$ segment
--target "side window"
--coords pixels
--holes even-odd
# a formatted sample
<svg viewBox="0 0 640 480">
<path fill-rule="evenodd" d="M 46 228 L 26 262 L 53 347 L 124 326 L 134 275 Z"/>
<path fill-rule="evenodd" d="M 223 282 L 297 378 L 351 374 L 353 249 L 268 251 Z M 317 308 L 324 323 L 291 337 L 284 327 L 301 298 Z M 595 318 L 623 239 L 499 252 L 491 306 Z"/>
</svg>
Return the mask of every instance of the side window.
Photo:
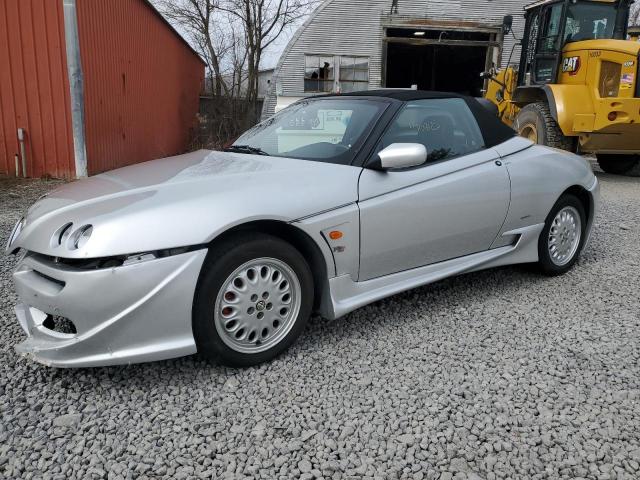
<svg viewBox="0 0 640 480">
<path fill-rule="evenodd" d="M 547 9 L 544 14 L 544 21 L 540 44 L 539 53 L 553 53 L 560 49 L 560 37 L 561 23 L 564 4 L 562 3 L 558 3 Z"/>
<path fill-rule="evenodd" d="M 531 20 L 531 24 L 527 48 L 527 57 L 526 55 L 527 68 L 529 68 L 533 62 L 534 59 L 537 52 L 538 39 L 539 29 L 539 25 L 540 17 L 539 12 L 535 12 Z"/>
<path fill-rule="evenodd" d="M 367 90 L 369 79 L 369 60 L 365 57 L 353 57 L 341 56 L 340 61 L 339 79 L 340 81 L 340 91 L 343 93 L 352 92 L 362 90 Z"/>
<path fill-rule="evenodd" d="M 345 93 L 368 89 L 369 81 L 369 57 L 321 55 L 305 55 L 304 86 L 304 92 L 311 93 L 321 93 L 336 92 Z"/>
<path fill-rule="evenodd" d="M 444 160 L 472 153 L 485 148 L 483 136 L 475 118 L 464 99 L 457 98 L 449 99 L 432 99 L 411 101 L 406 103 L 383 136 L 381 142 L 381 148 L 385 148 L 394 143 L 421 143 L 427 148 L 428 158 L 428 163 Z"/>
<path fill-rule="evenodd" d="M 335 78 L 334 56 L 305 55 L 305 62 L 304 92 L 333 92 Z"/>
</svg>

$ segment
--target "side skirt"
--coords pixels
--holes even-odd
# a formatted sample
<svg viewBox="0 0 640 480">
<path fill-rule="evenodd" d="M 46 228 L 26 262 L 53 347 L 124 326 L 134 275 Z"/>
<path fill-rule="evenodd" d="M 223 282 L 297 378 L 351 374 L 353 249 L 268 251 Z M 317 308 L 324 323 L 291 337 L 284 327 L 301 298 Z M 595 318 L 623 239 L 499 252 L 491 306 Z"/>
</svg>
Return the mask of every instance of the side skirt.
<svg viewBox="0 0 640 480">
<path fill-rule="evenodd" d="M 350 275 L 342 275 L 329 280 L 330 295 L 325 296 L 325 301 L 321 308 L 321 314 L 325 317 L 331 319 L 337 319 L 365 305 L 393 295 L 402 292 L 456 275 L 511 264 L 538 262 L 538 238 L 545 224 L 538 224 L 503 233 L 503 236 L 515 236 L 517 239 L 514 244 L 402 272 L 362 282 L 354 282 Z"/>
</svg>

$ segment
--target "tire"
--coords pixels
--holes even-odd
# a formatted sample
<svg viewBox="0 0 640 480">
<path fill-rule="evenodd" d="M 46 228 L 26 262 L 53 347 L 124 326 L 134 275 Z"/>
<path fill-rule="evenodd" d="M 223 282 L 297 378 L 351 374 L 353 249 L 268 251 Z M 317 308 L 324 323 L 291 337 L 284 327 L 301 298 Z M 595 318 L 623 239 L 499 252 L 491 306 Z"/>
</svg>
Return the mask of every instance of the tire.
<svg viewBox="0 0 640 480">
<path fill-rule="evenodd" d="M 618 175 L 622 175 L 636 177 L 640 177 L 640 155 L 623 155 L 599 154 L 597 156 L 598 163 L 600 167 L 604 172 Z"/>
<path fill-rule="evenodd" d="M 570 194 L 564 194 L 556 203 L 546 219 L 545 226 L 540 235 L 538 246 L 539 259 L 538 267 L 541 272 L 550 276 L 561 275 L 569 271 L 577 261 L 584 246 L 586 231 L 587 220 L 584 206 L 578 198 Z M 557 220 L 562 212 L 574 217 L 575 234 L 580 236 L 572 239 L 571 230 L 571 219 Z M 552 241 L 552 228 L 556 228 Z M 564 229 L 569 229 L 568 236 Z M 567 255 L 560 255 L 565 251 Z M 562 240 L 566 238 L 566 242 Z"/>
<path fill-rule="evenodd" d="M 551 114 L 549 106 L 544 102 L 536 102 L 526 106 L 517 114 L 514 126 L 519 135 L 529 139 L 535 143 L 573 152 L 576 152 L 576 138 L 565 136 Z"/>
<path fill-rule="evenodd" d="M 314 294 L 313 278 L 309 265 L 299 251 L 285 241 L 271 235 L 252 233 L 232 237 L 213 246 L 208 255 L 199 279 L 193 306 L 193 333 L 199 353 L 224 365 L 235 367 L 248 367 L 269 361 L 291 346 L 303 331 L 312 310 Z"/>
</svg>

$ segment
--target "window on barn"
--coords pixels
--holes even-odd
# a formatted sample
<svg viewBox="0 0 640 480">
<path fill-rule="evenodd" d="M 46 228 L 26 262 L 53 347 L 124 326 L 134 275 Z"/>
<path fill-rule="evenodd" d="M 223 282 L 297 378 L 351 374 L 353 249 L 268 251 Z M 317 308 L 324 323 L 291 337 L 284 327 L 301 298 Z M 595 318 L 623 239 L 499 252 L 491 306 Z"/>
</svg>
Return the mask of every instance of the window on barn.
<svg viewBox="0 0 640 480">
<path fill-rule="evenodd" d="M 340 59 L 339 75 L 340 85 L 340 92 L 345 93 L 363 90 L 367 90 L 369 79 L 369 60 L 365 57 L 354 57 L 342 56 Z"/>
<path fill-rule="evenodd" d="M 334 56 L 305 55 L 305 65 L 304 92 L 332 92 L 335 79 Z"/>
</svg>

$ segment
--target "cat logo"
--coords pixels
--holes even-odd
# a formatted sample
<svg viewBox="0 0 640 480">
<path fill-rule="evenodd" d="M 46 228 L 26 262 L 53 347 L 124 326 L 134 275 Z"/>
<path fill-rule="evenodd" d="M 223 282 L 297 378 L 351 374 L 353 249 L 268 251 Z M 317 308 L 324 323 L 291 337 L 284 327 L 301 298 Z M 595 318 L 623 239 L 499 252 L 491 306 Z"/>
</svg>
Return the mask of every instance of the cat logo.
<svg viewBox="0 0 640 480">
<path fill-rule="evenodd" d="M 568 57 L 563 60 L 563 64 L 562 69 L 563 73 L 568 73 L 574 76 L 578 71 L 580 67 L 580 57 Z"/>
<path fill-rule="evenodd" d="M 633 67 L 635 63 L 633 60 L 631 61 L 629 61 L 625 62 L 623 66 L 626 67 Z"/>
</svg>

